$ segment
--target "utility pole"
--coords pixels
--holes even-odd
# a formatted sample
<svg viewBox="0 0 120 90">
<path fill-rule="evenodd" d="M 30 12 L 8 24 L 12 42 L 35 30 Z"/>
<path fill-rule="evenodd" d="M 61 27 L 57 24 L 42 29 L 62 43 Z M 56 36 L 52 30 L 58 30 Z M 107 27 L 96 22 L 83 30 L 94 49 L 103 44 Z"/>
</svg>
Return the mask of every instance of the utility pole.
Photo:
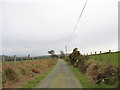
<svg viewBox="0 0 120 90">
<path fill-rule="evenodd" d="M 65 46 L 66 56 L 67 54 L 67 46 Z"/>
</svg>

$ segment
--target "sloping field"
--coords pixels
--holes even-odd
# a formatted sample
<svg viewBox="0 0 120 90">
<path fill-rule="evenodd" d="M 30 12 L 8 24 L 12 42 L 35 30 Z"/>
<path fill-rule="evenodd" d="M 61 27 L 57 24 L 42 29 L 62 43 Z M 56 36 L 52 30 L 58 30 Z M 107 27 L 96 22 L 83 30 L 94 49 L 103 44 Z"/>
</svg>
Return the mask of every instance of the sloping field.
<svg viewBox="0 0 120 90">
<path fill-rule="evenodd" d="M 4 88 L 20 88 L 24 86 L 24 84 L 25 84 L 29 81 L 33 79 L 35 79 L 33 78 L 39 75 L 41 75 L 45 72 L 50 68 L 55 65 L 57 60 L 55 59 L 45 59 L 43 60 L 37 60 L 25 61 L 9 62 L 4 62 L 2 68 L 3 71 L 2 75 L 3 81 L 2 79 L 3 87 Z"/>
<path fill-rule="evenodd" d="M 115 52 L 117 53 L 113 52 L 111 53 L 106 53 L 93 55 L 88 56 L 91 58 L 89 59 L 92 59 L 105 63 L 113 64 L 118 65 L 118 57 L 120 54 L 120 52 Z"/>
</svg>

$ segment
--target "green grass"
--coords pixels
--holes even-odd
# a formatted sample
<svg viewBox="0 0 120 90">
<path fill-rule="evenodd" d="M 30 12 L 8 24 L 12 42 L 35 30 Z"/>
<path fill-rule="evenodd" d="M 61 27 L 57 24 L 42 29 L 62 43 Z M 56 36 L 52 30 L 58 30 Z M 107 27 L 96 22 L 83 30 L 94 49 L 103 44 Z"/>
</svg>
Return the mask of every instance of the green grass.
<svg viewBox="0 0 120 90">
<path fill-rule="evenodd" d="M 69 65 L 74 72 L 76 76 L 80 82 L 83 86 L 84 89 L 85 87 L 85 90 L 91 90 L 93 88 L 116 88 L 116 85 L 107 85 L 103 83 L 98 84 L 90 83 L 85 74 L 81 73 L 79 69 L 74 67 L 73 66 L 69 64 Z"/>
<path fill-rule="evenodd" d="M 104 54 L 100 54 L 94 55 L 89 55 L 90 60 L 91 59 L 94 59 L 101 62 L 106 63 L 117 65 L 118 65 L 118 57 L 120 54 L 120 53 L 108 53 Z"/>
<path fill-rule="evenodd" d="M 50 68 L 45 72 L 36 77 L 35 78 L 24 85 L 23 88 L 28 88 L 30 88 L 28 89 L 33 88 L 42 80 L 48 75 L 55 65 Z M 26 90 L 27 89 L 25 89 L 25 90 Z"/>
</svg>

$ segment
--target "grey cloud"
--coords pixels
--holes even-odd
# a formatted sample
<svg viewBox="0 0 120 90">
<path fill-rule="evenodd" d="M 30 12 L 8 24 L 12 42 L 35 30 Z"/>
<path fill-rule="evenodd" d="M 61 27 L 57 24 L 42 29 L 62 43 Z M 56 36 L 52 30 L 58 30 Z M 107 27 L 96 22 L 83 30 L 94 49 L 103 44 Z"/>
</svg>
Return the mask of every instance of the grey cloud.
<svg viewBox="0 0 120 90">
<path fill-rule="evenodd" d="M 2 0 L 3 7 L 0 7 L 3 11 L 4 12 L 0 12 L 0 15 L 3 15 L 2 19 L 3 29 L 2 28 L 3 33 L 2 37 L 3 43 L 3 50 L 4 54 L 12 55 L 14 54 L 21 55 L 25 55 L 29 53 L 33 55 L 42 55 L 47 54 L 47 50 L 54 49 L 58 54 L 60 50 L 64 50 L 65 45 L 69 46 L 68 47 L 68 52 L 71 52 L 74 47 L 78 47 L 81 51 L 81 52 L 85 53 L 93 51 L 97 51 L 102 50 L 106 51 L 109 49 L 113 50 L 117 50 L 118 40 L 118 34 L 117 36 L 118 31 L 117 26 L 118 28 L 117 15 L 118 15 L 117 8 L 117 4 L 118 0 L 95 0 L 89 1 L 77 28 L 73 35 L 72 40 L 68 41 L 75 25 L 77 21 L 79 15 L 85 2 L 85 0 L 36 0 L 16 0 L 18 1 L 10 0 Z"/>
</svg>

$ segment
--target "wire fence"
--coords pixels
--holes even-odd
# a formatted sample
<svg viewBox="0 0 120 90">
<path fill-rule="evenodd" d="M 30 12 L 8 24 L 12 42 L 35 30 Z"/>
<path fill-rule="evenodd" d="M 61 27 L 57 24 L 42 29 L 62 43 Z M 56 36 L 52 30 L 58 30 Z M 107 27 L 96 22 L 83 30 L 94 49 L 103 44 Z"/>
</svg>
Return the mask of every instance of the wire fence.
<svg viewBox="0 0 120 90">
<path fill-rule="evenodd" d="M 119 51 L 113 52 L 112 53 L 110 49 L 108 52 L 103 52 L 103 54 L 101 50 L 99 53 L 94 52 L 96 53 L 92 54 L 94 53 L 91 53 L 88 55 L 88 53 L 84 54 L 86 56 L 89 56 L 89 58 L 92 59 L 102 62 L 106 62 L 116 64 L 118 64 L 118 57 L 120 54 L 120 52 Z"/>
<path fill-rule="evenodd" d="M 34 60 L 42 59 L 46 59 L 50 58 L 49 54 L 48 56 L 43 56 L 31 57 L 29 53 L 26 57 L 17 57 L 16 55 L 10 56 L 3 55 L 1 56 L 2 58 L 2 62 L 9 61 L 21 61 Z"/>
</svg>

